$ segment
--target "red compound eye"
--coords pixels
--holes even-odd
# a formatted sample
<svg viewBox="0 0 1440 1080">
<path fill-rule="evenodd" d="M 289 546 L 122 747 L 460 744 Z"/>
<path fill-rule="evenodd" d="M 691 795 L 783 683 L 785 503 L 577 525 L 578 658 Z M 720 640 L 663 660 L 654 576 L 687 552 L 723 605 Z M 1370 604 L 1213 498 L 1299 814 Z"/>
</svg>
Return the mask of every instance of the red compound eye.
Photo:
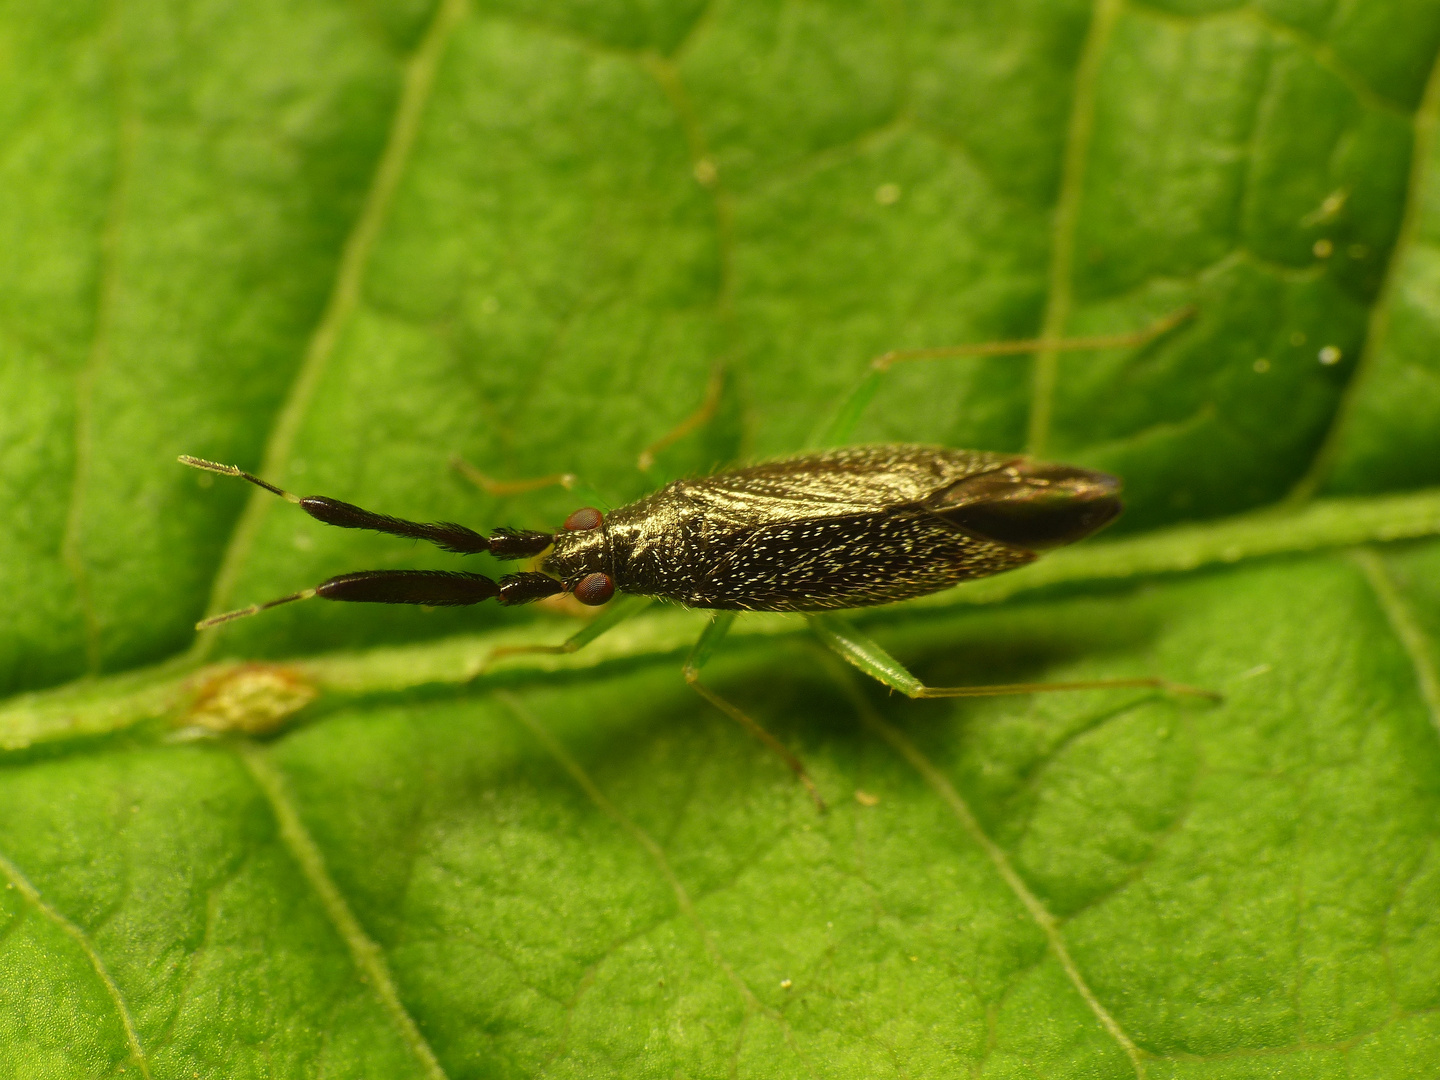
<svg viewBox="0 0 1440 1080">
<path fill-rule="evenodd" d="M 580 603 L 591 606 L 599 606 L 610 600 L 614 593 L 615 587 L 613 579 L 603 573 L 592 573 L 581 579 L 574 588 L 573 595 Z"/>
<path fill-rule="evenodd" d="M 563 529 L 571 531 L 581 531 L 597 529 L 602 524 L 603 518 L 601 512 L 594 508 L 586 507 L 577 510 L 570 514 L 563 523 Z"/>
</svg>

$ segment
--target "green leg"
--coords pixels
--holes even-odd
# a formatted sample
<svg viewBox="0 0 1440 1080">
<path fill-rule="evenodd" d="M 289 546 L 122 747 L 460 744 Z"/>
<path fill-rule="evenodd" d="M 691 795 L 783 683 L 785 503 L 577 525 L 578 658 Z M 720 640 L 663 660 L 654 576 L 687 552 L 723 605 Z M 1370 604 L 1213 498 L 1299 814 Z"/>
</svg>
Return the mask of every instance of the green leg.
<svg viewBox="0 0 1440 1080">
<path fill-rule="evenodd" d="M 810 624 L 822 643 L 864 673 L 911 698 L 946 698 L 998 696 L 1039 692 L 1118 688 L 1152 688 L 1178 694 L 1221 700 L 1220 695 L 1210 691 L 1171 682 L 1156 677 L 1092 680 L 1070 682 L 1002 684 L 958 687 L 930 687 L 925 685 L 879 645 L 843 620 L 833 615 L 811 615 Z"/>
<path fill-rule="evenodd" d="M 685 680 L 699 695 L 739 724 L 784 761 L 807 791 L 822 814 L 827 808 L 813 781 L 798 758 L 775 737 L 737 707 L 720 696 L 699 681 L 700 671 L 728 632 L 737 612 L 723 611 L 715 613 L 688 656 L 683 671 Z"/>
<path fill-rule="evenodd" d="M 564 642 L 558 645 L 532 645 L 499 647 L 490 654 L 491 660 L 504 656 L 527 653 L 554 654 L 569 654 L 575 652 L 617 625 L 642 611 L 653 602 L 649 597 L 622 594 L 607 604 L 602 612 Z"/>
<path fill-rule="evenodd" d="M 873 398 L 885 373 L 897 363 L 940 359 L 949 357 L 1027 355 L 1043 351 L 1073 352 L 1111 348 L 1144 346 L 1166 334 L 1195 315 L 1195 308 L 1187 306 L 1166 315 L 1142 330 L 1118 334 L 1071 338 L 1006 341 L 890 351 L 872 360 L 861 380 L 847 397 L 831 420 L 812 437 L 810 445 L 822 448 L 847 445 L 859 420 Z"/>
<path fill-rule="evenodd" d="M 808 441 L 809 447 L 824 448 L 848 445 L 852 438 L 854 430 L 877 391 L 884 374 L 883 370 L 874 367 L 873 363 L 856 386 L 844 400 L 835 415 L 825 426 L 814 433 Z"/>
<path fill-rule="evenodd" d="M 524 494 L 555 486 L 562 487 L 573 493 L 577 505 L 604 505 L 607 500 L 598 490 L 572 473 L 557 474 L 511 480 L 501 480 L 487 476 L 475 466 L 459 456 L 452 456 L 450 464 L 458 473 L 487 494 L 496 497 L 506 497 Z"/>
<path fill-rule="evenodd" d="M 724 366 L 718 365 L 713 369 L 708 381 L 704 399 L 697 409 L 679 422 L 668 432 L 644 448 L 637 460 L 638 469 L 647 473 L 654 467 L 656 455 L 676 442 L 709 424 L 719 410 L 725 389 L 726 373 Z"/>
</svg>

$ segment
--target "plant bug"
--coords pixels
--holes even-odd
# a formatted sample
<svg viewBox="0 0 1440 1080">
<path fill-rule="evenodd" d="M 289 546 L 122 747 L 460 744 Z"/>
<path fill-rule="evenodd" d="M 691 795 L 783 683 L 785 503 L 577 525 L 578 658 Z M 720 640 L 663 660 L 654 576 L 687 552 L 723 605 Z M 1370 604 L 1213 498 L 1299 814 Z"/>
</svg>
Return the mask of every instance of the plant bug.
<svg viewBox="0 0 1440 1080">
<path fill-rule="evenodd" d="M 807 454 L 696 479 L 679 480 L 608 515 L 588 506 L 570 514 L 556 533 L 500 529 L 488 538 L 460 524 L 408 522 L 323 496 L 298 497 L 237 468 L 185 455 L 179 460 L 192 467 L 245 479 L 295 504 L 322 523 L 424 540 L 457 554 L 488 553 L 504 560 L 542 557 L 538 569 L 494 579 L 468 572 L 391 570 L 342 574 L 308 590 L 204 620 L 201 629 L 300 599 L 454 606 L 494 599 L 508 607 L 567 592 L 584 605 L 604 605 L 617 591 L 709 610 L 816 612 L 878 605 L 913 598 L 1029 563 L 1042 552 L 1078 540 L 1104 526 L 1120 513 L 1119 481 L 1101 473 L 1014 456 L 889 443 Z"/>
<path fill-rule="evenodd" d="M 488 537 L 456 523 L 414 523 L 323 496 L 299 497 L 239 468 L 185 455 L 178 460 L 194 468 L 241 478 L 293 503 L 322 523 L 426 541 L 457 554 L 488 553 L 502 560 L 538 559 L 536 568 L 495 579 L 463 571 L 378 570 L 342 574 L 304 591 L 204 619 L 196 628 L 206 629 L 283 604 L 310 599 L 455 607 L 492 600 L 509 607 L 567 593 L 584 605 L 603 606 L 618 593 L 715 612 L 683 667 L 686 681 L 702 696 L 742 725 L 784 759 L 820 807 L 825 806 L 799 759 L 750 717 L 700 682 L 699 672 L 741 611 L 804 612 L 821 643 L 866 674 L 911 698 L 947 698 L 1138 686 L 1213 697 L 1211 693 L 1154 677 L 953 687 L 928 687 L 887 652 L 833 612 L 898 602 L 1025 565 L 1050 550 L 1078 541 L 1109 524 L 1121 511 L 1120 480 L 1096 471 L 1005 454 L 906 444 L 879 444 L 805 453 L 699 478 L 681 479 L 608 514 L 589 506 L 574 510 L 555 533 L 498 529 Z M 1186 309 L 1135 335 L 885 354 L 840 413 L 848 427 L 873 391 L 874 377 L 895 362 L 971 351 L 1016 352 L 1041 346 L 1091 348 L 1150 340 L 1189 316 Z M 504 651 L 573 652 L 644 605 L 618 605 L 561 645 Z"/>
</svg>

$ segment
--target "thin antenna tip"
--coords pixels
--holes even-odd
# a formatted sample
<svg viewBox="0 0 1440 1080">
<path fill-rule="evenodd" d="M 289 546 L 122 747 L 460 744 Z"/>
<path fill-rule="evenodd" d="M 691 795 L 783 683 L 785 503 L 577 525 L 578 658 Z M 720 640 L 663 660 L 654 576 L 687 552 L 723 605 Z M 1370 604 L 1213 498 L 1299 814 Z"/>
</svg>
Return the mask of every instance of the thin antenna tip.
<svg viewBox="0 0 1440 1080">
<path fill-rule="evenodd" d="M 301 498 L 243 470 L 236 466 L 219 463 L 190 455 L 178 455 L 178 462 L 200 470 L 243 479 L 295 504 L 301 503 Z"/>
<path fill-rule="evenodd" d="M 255 615 L 271 608 L 298 601 L 314 598 L 317 594 L 317 589 L 311 588 L 263 603 L 252 605 L 206 618 L 196 624 L 196 630 L 205 630 L 238 619 Z"/>
<path fill-rule="evenodd" d="M 203 619 L 196 624 L 197 631 L 210 629 L 233 620 L 255 614 L 260 610 L 259 605 L 253 605 L 249 607 L 220 614 Z"/>
<path fill-rule="evenodd" d="M 190 455 L 179 455 L 177 459 L 182 464 L 202 470 L 227 475 L 238 476 L 243 474 L 237 467 L 223 464 Z"/>
</svg>

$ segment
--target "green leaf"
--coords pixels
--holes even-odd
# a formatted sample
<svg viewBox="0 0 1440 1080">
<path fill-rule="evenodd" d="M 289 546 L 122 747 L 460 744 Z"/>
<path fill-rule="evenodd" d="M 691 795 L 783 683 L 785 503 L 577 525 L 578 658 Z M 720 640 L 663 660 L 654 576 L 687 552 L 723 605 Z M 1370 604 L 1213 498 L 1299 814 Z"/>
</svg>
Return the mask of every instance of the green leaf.
<svg viewBox="0 0 1440 1080">
<path fill-rule="evenodd" d="M 0 1076 L 927 1076 L 1404 1078 L 1440 1072 L 1440 540 L 1440 8 L 1427 0 L 1123 0 L 857 4 L 687 0 L 50 4 L 21 1 L 0 14 L 0 588 Z M 1135 331 L 1190 305 L 1194 317 L 1147 346 L 896 363 L 860 412 L 855 441 L 910 440 L 1037 454 L 1122 474 L 1128 513 L 1111 533 L 1014 573 L 862 617 L 864 630 L 933 685 L 1158 675 L 1223 693 L 1220 705 L 1120 689 L 953 702 L 893 700 L 823 653 L 790 616 L 742 616 L 703 678 L 798 753 L 832 808 L 820 816 L 782 762 L 684 685 L 679 664 L 704 623 L 699 613 L 651 608 L 571 655 L 493 656 L 498 646 L 563 640 L 582 624 L 544 609 L 431 611 L 297 603 L 196 639 L 200 615 L 282 596 L 349 569 L 456 566 L 445 553 L 317 524 L 268 494 L 176 464 L 180 452 L 238 464 L 276 483 L 419 519 L 549 529 L 579 504 L 620 505 L 671 478 L 813 444 L 889 349 Z M 486 495 L 450 465 L 455 455 L 500 481 L 572 472 L 582 486 Z"/>
</svg>

